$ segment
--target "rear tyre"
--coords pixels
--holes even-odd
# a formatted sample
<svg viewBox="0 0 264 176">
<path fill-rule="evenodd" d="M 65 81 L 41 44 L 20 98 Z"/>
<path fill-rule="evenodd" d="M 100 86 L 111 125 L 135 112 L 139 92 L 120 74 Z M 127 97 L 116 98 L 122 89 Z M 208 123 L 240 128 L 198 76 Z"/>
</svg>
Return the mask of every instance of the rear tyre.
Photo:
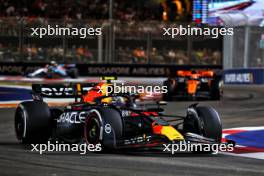
<svg viewBox="0 0 264 176">
<path fill-rule="evenodd" d="M 218 79 L 216 79 L 212 81 L 212 84 L 210 92 L 211 100 L 220 100 L 222 92 L 222 90 L 221 81 Z"/>
<path fill-rule="evenodd" d="M 79 74 L 77 69 L 75 68 L 71 68 L 73 69 L 68 70 L 68 74 L 70 78 L 74 78 L 72 79 L 78 78 Z"/>
<path fill-rule="evenodd" d="M 169 80 L 164 81 L 163 86 L 167 86 L 167 93 L 164 93 L 163 96 L 163 100 L 166 101 L 172 101 L 173 97 L 172 99 L 174 91 L 175 88 L 173 84 L 173 80 L 167 79 Z"/>
<path fill-rule="evenodd" d="M 24 102 L 20 103 L 16 110 L 15 115 L 15 130 L 17 138 L 20 142 L 25 144 L 36 143 L 45 143 L 51 136 L 52 132 L 53 122 L 48 105 L 44 102 L 38 101 L 27 101 L 29 102 Z"/>
</svg>

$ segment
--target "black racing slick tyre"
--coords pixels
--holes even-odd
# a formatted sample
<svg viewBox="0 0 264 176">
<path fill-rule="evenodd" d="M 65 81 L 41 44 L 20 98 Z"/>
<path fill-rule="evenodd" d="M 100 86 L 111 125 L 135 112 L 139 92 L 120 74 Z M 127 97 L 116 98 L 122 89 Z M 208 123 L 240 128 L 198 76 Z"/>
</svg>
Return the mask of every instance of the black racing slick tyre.
<svg viewBox="0 0 264 176">
<path fill-rule="evenodd" d="M 77 78 L 78 78 L 79 74 L 78 70 L 75 68 L 70 68 L 72 69 L 68 70 L 68 75 L 69 77 L 74 79 Z"/>
<path fill-rule="evenodd" d="M 201 134 L 205 137 L 212 139 L 214 139 L 216 144 L 220 144 L 221 143 L 222 135 L 222 126 L 219 115 L 218 114 L 216 110 L 211 107 L 197 107 L 197 110 L 196 108 L 199 117 L 201 121 Z M 202 148 L 202 150 L 195 153 L 197 153 L 210 154 L 214 152 L 213 150 L 207 151 L 209 150 L 205 150 L 205 148 Z"/>
<path fill-rule="evenodd" d="M 163 82 L 163 86 L 166 86 L 167 88 L 167 93 L 164 93 L 163 96 L 163 100 L 166 101 L 172 101 L 175 87 L 174 88 L 173 81 L 174 80 L 169 79 Z"/>
<path fill-rule="evenodd" d="M 198 115 L 200 118 L 202 123 L 202 127 L 201 131 L 203 136 L 209 138 L 213 139 L 217 142 L 215 143 L 219 143 L 221 142 L 222 134 L 222 126 L 219 115 L 215 109 L 211 107 L 204 107 L 200 106 L 202 107 L 197 107 L 197 111 Z"/>
<path fill-rule="evenodd" d="M 120 114 L 117 110 L 109 108 L 97 108 L 91 110 L 85 121 L 84 132 L 84 140 L 85 140 L 87 144 L 101 144 L 101 147 L 103 151 L 114 151 L 116 148 L 117 141 L 122 137 L 123 131 L 123 124 L 122 119 Z"/>
<path fill-rule="evenodd" d="M 184 132 L 189 132 L 204 136 L 204 137 L 208 138 L 213 139 L 215 144 L 219 144 L 221 143 L 222 135 L 222 126 L 219 115 L 218 114 L 214 108 L 210 107 L 206 107 L 200 106 L 202 107 L 196 107 L 195 110 L 197 113 L 198 117 L 196 119 L 194 116 L 186 118 L 184 122 L 183 127 Z M 202 148 L 196 151 L 191 151 L 194 153 L 201 153 L 208 154 L 213 153 L 213 151 L 207 149 L 205 152 L 204 147 L 202 144 Z"/>
<path fill-rule="evenodd" d="M 210 92 L 211 100 L 220 100 L 222 92 L 222 88 L 221 81 L 220 79 L 216 79 L 212 81 L 211 89 Z"/>
<path fill-rule="evenodd" d="M 17 138 L 20 142 L 25 144 L 36 143 L 45 143 L 51 137 L 52 131 L 53 122 L 48 105 L 44 102 L 38 101 L 26 101 L 28 102 L 23 102 L 19 104 L 16 110 L 15 115 L 15 130 Z"/>
</svg>

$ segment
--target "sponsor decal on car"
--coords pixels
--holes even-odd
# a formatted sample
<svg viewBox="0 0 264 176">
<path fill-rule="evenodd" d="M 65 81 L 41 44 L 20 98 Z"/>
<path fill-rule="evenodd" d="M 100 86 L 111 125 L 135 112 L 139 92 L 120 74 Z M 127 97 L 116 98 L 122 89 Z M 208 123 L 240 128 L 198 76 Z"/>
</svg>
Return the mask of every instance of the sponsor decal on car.
<svg viewBox="0 0 264 176">
<path fill-rule="evenodd" d="M 84 112 L 65 112 L 62 114 L 61 114 L 59 119 L 57 119 L 57 122 L 60 123 L 66 122 L 74 124 L 77 124 L 84 123 L 87 116 L 88 112 L 82 111 Z"/>
<path fill-rule="evenodd" d="M 57 96 L 61 96 L 65 95 L 66 96 L 70 96 L 75 94 L 75 92 L 72 87 L 57 87 L 59 88 L 54 87 L 50 88 L 52 87 L 42 87 L 41 89 L 41 93 L 46 96 L 53 96 L 53 95 Z M 92 87 L 82 87 L 82 91 L 88 91 L 92 89 Z"/>
<path fill-rule="evenodd" d="M 124 140 L 124 144 L 126 145 L 137 144 L 148 142 L 150 141 L 152 137 L 150 136 L 143 135 L 143 136 L 134 137 L 129 139 Z"/>
<path fill-rule="evenodd" d="M 106 123 L 104 128 L 106 133 L 109 134 L 110 134 L 112 130 L 111 129 L 111 125 L 107 123 L 107 125 Z"/>
<path fill-rule="evenodd" d="M 121 116 L 124 117 L 132 116 L 131 115 L 131 111 L 127 110 L 122 110 L 121 112 Z"/>
</svg>

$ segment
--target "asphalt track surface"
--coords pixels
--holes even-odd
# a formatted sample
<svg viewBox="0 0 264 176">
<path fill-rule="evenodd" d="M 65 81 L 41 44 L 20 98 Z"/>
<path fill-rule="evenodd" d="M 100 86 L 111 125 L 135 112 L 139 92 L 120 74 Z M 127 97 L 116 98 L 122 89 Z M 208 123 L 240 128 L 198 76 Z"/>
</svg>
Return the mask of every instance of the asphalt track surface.
<svg viewBox="0 0 264 176">
<path fill-rule="evenodd" d="M 103 175 L 107 176 L 116 175 L 142 175 L 146 176 L 151 175 L 212 175 L 237 175 L 241 176 L 264 175 L 264 160 L 253 159 L 249 158 L 238 157 L 220 154 L 216 155 L 203 155 L 184 153 L 178 153 L 172 156 L 171 154 L 154 151 L 129 151 L 112 154 L 88 153 L 84 156 L 77 153 L 66 153 L 54 152 L 41 155 L 35 152 L 31 152 L 30 149 L 17 143 L 14 132 L 13 121 L 14 109 L 0 109 L 0 175 L 14 175 L 33 176 L 37 175 L 50 176 L 66 176 L 70 175 L 79 176 L 84 175 L 88 176 L 95 175 Z M 239 86 L 225 88 L 225 97 L 220 101 L 202 101 L 199 105 L 210 105 L 218 110 L 222 119 L 223 128 L 250 126 L 264 126 L 264 89 L 257 87 L 247 88 Z M 166 109 L 167 113 L 184 115 L 184 110 L 191 102 L 182 101 L 169 103 Z"/>
</svg>

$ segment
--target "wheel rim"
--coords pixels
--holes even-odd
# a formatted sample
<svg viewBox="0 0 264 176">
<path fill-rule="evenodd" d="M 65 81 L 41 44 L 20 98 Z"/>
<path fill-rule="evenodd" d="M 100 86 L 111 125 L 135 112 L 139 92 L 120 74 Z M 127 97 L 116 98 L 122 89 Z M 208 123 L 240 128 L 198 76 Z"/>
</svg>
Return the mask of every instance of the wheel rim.
<svg viewBox="0 0 264 176">
<path fill-rule="evenodd" d="M 16 117 L 15 115 L 15 130 L 17 138 L 20 140 L 22 139 L 25 128 L 24 121 L 24 117 L 25 119 L 23 111 L 20 109 L 17 111 Z"/>
<path fill-rule="evenodd" d="M 86 124 L 85 131 L 85 135 L 87 143 L 91 144 L 95 144 L 99 143 L 100 133 L 100 124 L 97 118 L 93 116 L 89 118 Z"/>
</svg>

